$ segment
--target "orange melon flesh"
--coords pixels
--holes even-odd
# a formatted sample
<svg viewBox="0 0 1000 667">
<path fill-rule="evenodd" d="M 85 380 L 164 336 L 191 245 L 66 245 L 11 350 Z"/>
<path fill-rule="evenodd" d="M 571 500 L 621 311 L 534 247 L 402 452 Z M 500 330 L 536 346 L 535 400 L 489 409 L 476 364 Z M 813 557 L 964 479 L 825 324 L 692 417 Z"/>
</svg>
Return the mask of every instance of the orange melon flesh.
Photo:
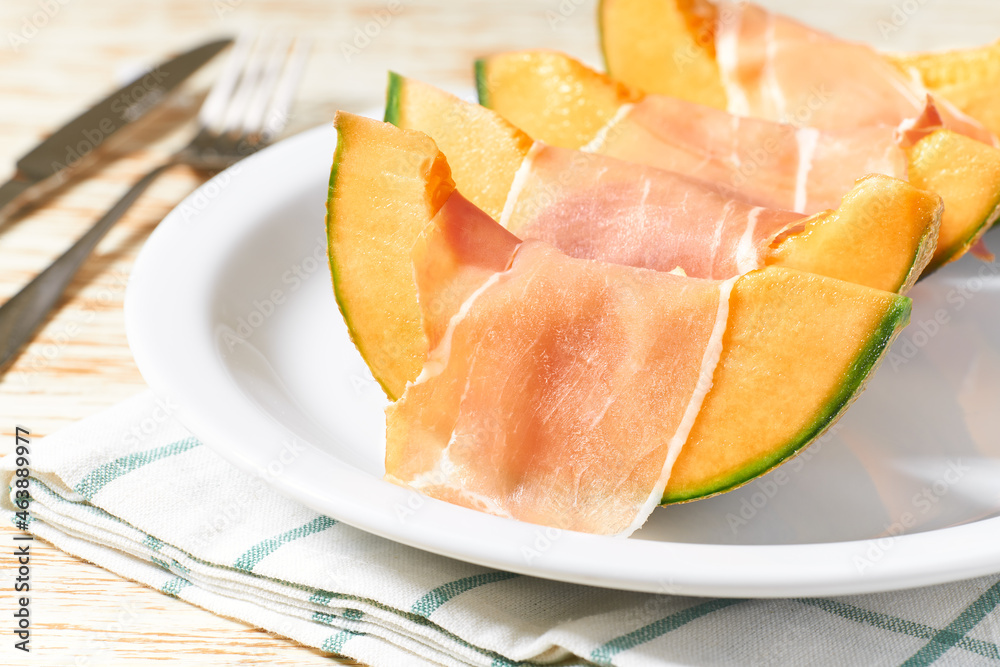
<svg viewBox="0 0 1000 667">
<path fill-rule="evenodd" d="M 341 113 L 336 116 L 338 143 L 331 173 L 327 215 L 328 251 L 336 298 L 353 340 L 390 399 L 401 397 L 407 380 L 417 376 L 426 355 L 427 345 L 422 332 L 410 257 L 413 241 L 444 202 L 454 185 L 448 164 L 429 137 L 418 132 L 403 132 L 364 117 Z M 341 279 L 345 276 L 363 276 L 358 280 Z M 377 149 L 379 161 L 368 158 Z"/>
<path fill-rule="evenodd" d="M 714 35 L 703 17 L 717 10 L 705 0 L 663 0 L 652 15 L 642 8 L 643 0 L 603 0 L 599 16 L 606 64 L 612 76 L 640 89 L 651 81 L 657 81 L 646 92 L 663 92 L 692 101 L 701 101 L 703 94 L 697 89 L 705 84 L 706 74 L 700 70 L 676 69 L 668 64 L 676 59 L 683 60 L 693 39 L 692 22 L 701 21 L 699 57 L 714 59 Z M 1000 164 L 1000 150 L 974 141 L 963 141 L 954 137 L 931 139 L 927 137 L 915 146 L 906 148 L 910 182 L 918 188 L 929 189 L 941 195 L 946 207 L 938 239 L 938 249 L 926 272 L 958 258 L 975 243 L 995 220 L 995 211 L 1000 202 L 1000 179 L 994 177 L 996 164 Z M 954 78 L 967 71 L 965 65 L 984 81 L 983 93 L 993 90 L 990 83 L 1000 64 L 989 64 L 990 59 L 1000 48 L 1000 44 L 974 52 L 956 52 L 949 61 L 946 54 L 927 54 L 927 60 L 896 59 L 896 65 L 921 63 L 929 71 L 953 71 Z M 631 48 L 627 44 L 655 36 L 670 54 L 665 60 Z M 961 167 L 964 163 L 985 165 L 970 184 L 965 180 L 970 174 Z M 651 22 L 647 23 L 620 14 L 633 12 Z M 958 107 L 970 105 L 959 95 Z M 989 121 L 992 117 L 987 114 L 984 121 L 992 131 Z M 726 108 L 725 98 L 719 108 Z M 939 130 L 933 137 L 947 131 Z"/>
<path fill-rule="evenodd" d="M 588 144 L 616 114 L 622 105 L 639 101 L 645 95 L 639 91 L 609 78 L 558 52 L 546 51 L 529 51 L 504 54 L 477 60 L 475 64 L 476 82 L 480 104 L 495 111 L 533 138 L 558 147 L 578 149 Z"/>
<path fill-rule="evenodd" d="M 534 141 L 532 137 L 487 108 L 466 102 L 431 85 L 390 72 L 385 120 L 400 128 L 420 131 L 431 137 L 450 162 L 456 163 L 452 170 L 458 190 L 474 204 L 495 220 L 499 220 L 516 172 L 520 168 Z"/>
<path fill-rule="evenodd" d="M 908 150 L 909 180 L 915 187 L 938 193 L 945 203 L 936 251 L 925 272 L 929 272 L 964 255 L 996 221 L 1000 213 L 1000 150 L 950 130 L 939 130 L 923 138 Z"/>
<path fill-rule="evenodd" d="M 709 391 L 663 497 L 666 503 L 717 493 L 751 479 L 796 452 L 832 423 L 861 389 L 889 343 L 909 317 L 910 299 L 881 291 L 779 267 L 771 267 L 742 276 L 734 288 L 722 354 Z M 336 121 L 340 133 L 332 177 L 328 220 L 331 265 L 338 302 L 360 352 L 384 388 L 416 379 L 427 350 L 426 336 L 420 329 L 400 328 L 393 346 L 386 346 L 379 328 L 397 321 L 410 321 L 410 311 L 419 312 L 410 256 L 398 248 L 414 245 L 420 232 L 456 187 L 447 175 L 445 159 L 433 143 L 412 132 L 341 113 Z M 741 437 L 751 442 L 752 457 L 735 456 L 732 450 Z M 397 220 L 403 210 L 409 210 L 405 226 Z M 392 243 L 378 242 L 390 236 Z"/>
<path fill-rule="evenodd" d="M 727 100 L 715 58 L 714 29 L 716 14 L 715 6 L 699 0 L 601 0 L 598 9 L 601 44 L 609 74 L 616 79 L 645 92 L 674 96 L 721 109 L 726 109 Z"/>
<path fill-rule="evenodd" d="M 908 75 L 916 74 L 925 87 L 947 99 L 968 115 L 982 123 L 994 134 L 1000 135 L 1000 65 L 1000 40 L 991 44 L 979 47 L 938 52 L 903 54 L 885 54 L 886 58 Z"/>
<path fill-rule="evenodd" d="M 889 291 L 906 291 L 920 275 L 935 245 L 940 212 L 940 198 L 887 176 L 877 176 L 856 186 L 836 211 L 817 214 L 806 222 L 809 233 L 792 244 L 790 236 L 766 263 L 811 271 Z M 492 161 L 506 165 L 498 181 L 488 182 L 497 171 L 469 169 L 463 173 L 453 172 L 459 191 L 486 212 L 504 208 L 497 193 L 510 190 L 513 179 L 531 144 L 527 134 L 490 110 L 463 101 L 432 86 L 396 75 L 392 77 L 387 117 L 395 118 L 401 127 L 427 132 L 451 160 L 472 166 Z M 484 60 L 480 72 L 498 72 L 488 94 L 508 89 L 508 84 L 519 79 L 528 84 L 527 91 L 556 90 L 555 95 L 545 95 L 536 108 L 546 108 L 569 91 L 590 100 L 589 91 L 597 87 L 609 94 L 593 96 L 602 102 L 606 117 L 615 115 L 609 100 L 622 99 L 614 86 L 605 86 L 600 76 L 589 77 L 586 68 L 558 54 L 543 55 L 546 67 L 562 73 L 553 80 L 545 76 L 519 76 L 532 67 L 530 60 L 517 59 L 508 67 L 494 67 Z M 565 146 L 575 144 L 568 120 L 559 121 L 554 135 L 561 135 Z M 445 118 L 463 117 L 459 130 L 451 123 L 438 121 L 435 115 Z M 549 120 L 540 115 L 534 117 L 547 138 L 555 136 L 544 130 Z M 881 263 L 873 263 L 867 246 L 877 247 Z M 581 124 L 577 138 L 597 123 Z M 592 111 L 598 107 L 581 103 L 572 107 Z M 573 85 L 563 85 L 570 77 L 578 82 Z M 506 133 L 507 139 L 498 142 L 493 139 Z M 448 111 L 448 105 L 461 109 Z"/>
<path fill-rule="evenodd" d="M 918 190 L 900 180 L 880 175 L 869 175 L 859 180 L 854 189 L 845 195 L 840 208 L 819 213 L 807 220 L 802 231 L 787 237 L 773 248 L 767 264 L 797 269 L 893 292 L 906 293 L 919 277 L 935 253 L 938 225 L 944 209 L 941 198 L 925 190 Z"/>
<path fill-rule="evenodd" d="M 474 204 L 495 219 L 499 218 L 513 177 L 531 146 L 533 140 L 523 133 L 513 132 L 507 124 L 495 121 L 489 111 L 472 104 L 455 104 L 450 96 L 428 93 L 433 87 L 403 85 L 403 78 L 391 72 L 389 78 L 385 120 L 397 127 L 419 129 L 434 139 L 448 159 L 454 179 L 460 186 Z"/>
</svg>

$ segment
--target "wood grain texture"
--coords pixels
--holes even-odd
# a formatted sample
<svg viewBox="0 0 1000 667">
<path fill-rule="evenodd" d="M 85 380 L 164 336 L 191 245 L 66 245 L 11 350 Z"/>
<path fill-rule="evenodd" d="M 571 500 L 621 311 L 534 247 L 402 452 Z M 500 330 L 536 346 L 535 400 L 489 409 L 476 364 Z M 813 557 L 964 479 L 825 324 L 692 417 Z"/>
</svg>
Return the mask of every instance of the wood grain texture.
<svg viewBox="0 0 1000 667">
<path fill-rule="evenodd" d="M 599 64 L 594 0 L 463 0 L 429 2 L 402 0 L 397 4 L 384 0 L 5 0 L 0 5 L 0 177 L 7 178 L 16 158 L 49 132 L 142 66 L 213 36 L 266 26 L 314 36 L 314 49 L 287 133 L 329 122 L 338 108 L 358 112 L 382 105 L 387 68 L 463 93 L 472 89 L 471 60 L 477 56 L 501 50 L 541 47 L 565 50 L 592 64 Z M 158 661 L 183 665 L 248 664 L 295 665 L 330 664 L 327 656 L 235 621 L 228 620 L 123 579 L 36 541 L 33 548 L 33 653 L 28 657 L 13 649 L 6 628 L 0 635 L 0 664 L 63 665 L 130 665 Z M 144 390 L 126 341 L 122 309 L 125 286 L 137 253 L 155 224 L 202 180 L 197 174 L 177 168 L 159 181 L 109 234 L 73 284 L 59 309 L 0 382 L 0 455 L 12 450 L 15 425 L 28 427 L 36 439 Z M 192 116 L 213 74 L 208 69 L 171 102 L 114 145 L 86 181 L 65 189 L 43 205 L 0 227 L 0 302 L 4 301 L 71 243 L 140 176 L 188 136 Z M 880 33 L 878 21 L 892 18 L 892 0 L 826 3 L 830 29 L 847 37 L 870 40 L 885 48 L 941 47 L 994 40 L 1000 20 L 1000 4 L 992 0 L 927 0 L 892 33 Z M 13 530 L 5 525 L 0 530 L 0 615 L 8 619 Z M 793 13 L 801 10 L 801 2 L 777 0 L 765 3 Z"/>
</svg>

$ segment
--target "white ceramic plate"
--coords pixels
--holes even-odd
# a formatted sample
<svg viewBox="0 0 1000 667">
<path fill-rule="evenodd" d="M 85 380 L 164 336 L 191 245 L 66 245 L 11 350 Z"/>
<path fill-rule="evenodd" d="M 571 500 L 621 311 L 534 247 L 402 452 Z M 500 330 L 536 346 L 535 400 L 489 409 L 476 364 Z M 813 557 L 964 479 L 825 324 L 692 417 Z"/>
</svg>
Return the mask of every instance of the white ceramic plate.
<svg viewBox="0 0 1000 667">
<path fill-rule="evenodd" d="M 872 383 L 834 433 L 779 470 L 735 492 L 702 502 L 656 510 L 646 527 L 627 540 L 563 532 L 491 516 L 423 497 L 383 481 L 385 398 L 350 341 L 333 297 L 325 256 L 324 205 L 335 134 L 320 127 L 278 144 L 208 182 L 167 217 L 144 248 L 130 281 L 126 301 L 128 336 L 139 368 L 153 389 L 183 405 L 178 416 L 196 435 L 239 466 L 262 475 L 281 492 L 337 519 L 397 541 L 460 559 L 542 577 L 617 588 L 711 596 L 792 596 L 845 594 L 910 587 L 974 576 L 1000 570 L 1000 267 L 966 259 L 916 286 L 913 321 Z"/>
</svg>

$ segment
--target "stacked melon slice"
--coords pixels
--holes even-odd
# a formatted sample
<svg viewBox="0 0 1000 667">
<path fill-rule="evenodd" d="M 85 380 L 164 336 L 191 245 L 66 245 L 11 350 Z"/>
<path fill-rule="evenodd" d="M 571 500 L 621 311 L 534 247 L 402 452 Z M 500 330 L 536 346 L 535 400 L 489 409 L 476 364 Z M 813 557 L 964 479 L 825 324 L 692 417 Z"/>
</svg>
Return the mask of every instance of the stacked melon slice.
<svg viewBox="0 0 1000 667">
<path fill-rule="evenodd" d="M 977 243 L 1000 214 L 1000 152 L 996 136 L 995 86 L 1000 80 L 1000 50 L 997 45 L 964 51 L 906 56 L 886 56 L 865 45 L 845 42 L 749 3 L 713 3 L 706 0 L 603 0 L 598 14 L 604 54 L 610 76 L 647 93 L 667 95 L 745 115 L 837 130 L 879 125 L 904 129 L 913 122 L 927 121 L 919 112 L 929 100 L 935 111 L 936 131 L 916 133 L 905 145 L 911 183 L 940 194 L 946 203 L 939 247 L 929 268 L 933 269 L 977 247 Z"/>
<path fill-rule="evenodd" d="M 804 211 L 813 212 L 829 207 L 833 198 L 843 194 L 857 175 L 876 171 L 908 179 L 913 186 L 940 194 L 945 204 L 937 248 L 927 270 L 932 270 L 967 253 L 994 222 L 1000 209 L 1000 149 L 938 126 L 911 133 L 912 144 L 897 145 L 894 126 L 873 126 L 823 131 L 758 119 L 737 117 L 709 107 L 661 95 L 645 95 L 556 52 L 534 51 L 497 55 L 476 62 L 480 102 L 536 138 L 557 145 L 576 148 L 590 145 L 592 151 L 650 165 L 736 181 L 743 196 L 770 197 L 775 205 L 794 208 L 798 153 L 804 140 L 812 142 Z M 573 108 L 572 115 L 560 111 Z"/>
<path fill-rule="evenodd" d="M 358 349 L 393 403 L 387 409 L 386 478 L 446 501 L 505 517 L 585 532 L 627 535 L 641 525 L 656 505 L 698 499 L 735 488 L 779 464 L 821 435 L 855 399 L 909 316 L 910 301 L 902 295 L 928 265 L 937 266 L 968 250 L 992 221 L 1000 199 L 1000 164 L 992 147 L 940 126 L 942 113 L 935 102 L 899 134 L 801 130 L 763 120 L 733 132 L 760 139 L 767 148 L 753 172 L 713 148 L 712 132 L 687 131 L 687 144 L 656 129 L 665 108 L 681 104 L 614 81 L 558 54 L 536 52 L 490 58 L 476 65 L 484 108 L 392 74 L 385 123 L 341 113 L 337 117 L 338 144 L 331 176 L 327 223 L 335 296 Z M 602 7 L 607 49 L 609 12 L 639 12 L 614 30 L 635 30 L 654 17 L 677 35 L 711 34 L 709 5 L 683 1 L 654 4 L 607 0 Z M 725 108 L 728 93 L 704 39 L 680 76 L 695 102 Z M 635 34 L 627 68 L 644 71 L 635 54 L 677 50 Z M 679 107 L 714 128 L 730 119 L 723 111 Z M 834 157 L 844 141 L 864 146 L 867 156 Z M 975 167 L 957 175 L 957 159 L 972 160 Z M 643 147 L 654 140 L 673 154 Z M 790 178 L 785 161 L 798 160 Z"/>
<path fill-rule="evenodd" d="M 886 59 L 907 75 L 916 75 L 927 88 L 944 97 L 970 116 L 980 122 L 993 133 L 1000 136 L 1000 107 L 997 103 L 996 92 L 1000 85 L 1000 41 L 985 46 L 934 53 L 900 54 L 886 54 Z"/>
<path fill-rule="evenodd" d="M 730 221 L 740 210 L 756 217 L 756 232 L 793 223 L 792 233 L 762 236 L 772 244 L 760 248 L 762 263 L 796 268 L 889 291 L 906 292 L 932 258 L 937 240 L 941 198 L 892 177 L 872 173 L 836 196 L 837 210 L 822 210 L 808 217 L 757 205 L 738 188 L 663 171 L 654 160 L 630 165 L 606 155 L 571 151 L 586 134 L 570 129 L 570 123 L 587 123 L 586 104 L 569 104 L 577 112 L 553 129 L 553 122 L 529 122 L 543 139 L 562 149 L 545 146 L 492 110 L 463 101 L 432 86 L 391 74 L 386 119 L 402 128 L 419 130 L 429 135 L 448 157 L 459 191 L 517 235 L 546 239 L 576 256 L 595 257 L 662 270 L 679 267 L 695 277 L 730 277 L 703 271 L 704 255 L 712 255 L 717 270 L 724 254 L 713 250 L 713 236 L 733 235 L 732 242 L 742 241 L 745 225 L 716 225 L 724 208 Z M 633 184 L 632 194 L 618 184 L 617 197 L 596 195 L 612 179 Z M 553 88 L 574 90 L 584 99 L 582 86 L 567 86 L 565 77 L 551 80 Z M 530 96 L 532 77 L 520 76 L 522 99 Z M 539 94 L 537 108 L 554 109 L 553 100 Z M 654 229 L 634 223 L 635 217 L 657 221 Z M 657 265 L 651 261 L 658 250 L 664 253 Z M 602 202 L 601 210 L 595 213 L 595 202 Z"/>
<path fill-rule="evenodd" d="M 621 532 L 641 523 L 650 493 L 667 503 L 701 497 L 730 489 L 768 470 L 814 439 L 841 414 L 863 387 L 885 349 L 908 318 L 910 300 L 894 294 L 791 269 L 771 267 L 725 281 L 708 281 L 591 260 L 573 260 L 540 241 L 526 246 L 456 194 L 447 159 L 426 135 L 342 113 L 338 118 L 339 142 L 332 174 L 328 226 L 336 296 L 357 346 L 391 398 L 400 398 L 388 412 L 387 472 L 392 478 L 451 501 L 517 518 L 595 532 Z M 543 460 L 550 468 L 559 460 L 577 472 L 576 485 L 588 491 L 576 507 L 564 493 L 549 516 L 543 504 L 530 510 L 512 501 L 553 481 L 552 495 L 574 488 L 566 479 L 534 474 Z M 610 478 L 608 462 L 574 448 L 598 431 L 605 436 L 590 447 L 630 464 Z M 516 258 L 530 251 L 530 271 L 548 278 L 530 289 L 517 283 Z M 567 419 L 566 409 L 603 404 L 606 409 Z M 620 508 L 603 528 L 594 511 L 606 505 Z M 666 358 L 685 366 L 664 371 L 662 352 L 673 350 Z M 491 443 L 495 457 L 483 460 L 482 443 Z M 505 391 L 486 393 L 484 388 L 505 388 L 514 376 L 519 381 Z M 496 475 L 484 483 L 485 472 L 471 464 L 483 464 Z M 619 374 L 597 373 L 612 360 Z"/>
</svg>

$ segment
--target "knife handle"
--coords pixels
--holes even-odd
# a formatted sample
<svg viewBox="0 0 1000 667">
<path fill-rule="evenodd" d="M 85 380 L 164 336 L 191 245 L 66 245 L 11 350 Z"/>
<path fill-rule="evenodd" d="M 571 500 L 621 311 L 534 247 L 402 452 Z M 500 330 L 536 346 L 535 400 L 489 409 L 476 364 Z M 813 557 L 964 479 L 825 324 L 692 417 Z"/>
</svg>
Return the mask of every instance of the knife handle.
<svg viewBox="0 0 1000 667">
<path fill-rule="evenodd" d="M 16 207 L 16 201 L 32 184 L 27 181 L 19 179 L 15 177 L 0 186 L 0 229 L 4 226 L 5 221 Z"/>
<path fill-rule="evenodd" d="M 47 268 L 5 303 L 0 309 L 0 374 L 15 359 L 19 351 L 33 336 L 55 306 L 83 263 L 114 223 L 118 221 L 155 179 L 176 163 L 171 161 L 154 169 L 133 185 L 125 195 L 77 241 Z"/>
</svg>

